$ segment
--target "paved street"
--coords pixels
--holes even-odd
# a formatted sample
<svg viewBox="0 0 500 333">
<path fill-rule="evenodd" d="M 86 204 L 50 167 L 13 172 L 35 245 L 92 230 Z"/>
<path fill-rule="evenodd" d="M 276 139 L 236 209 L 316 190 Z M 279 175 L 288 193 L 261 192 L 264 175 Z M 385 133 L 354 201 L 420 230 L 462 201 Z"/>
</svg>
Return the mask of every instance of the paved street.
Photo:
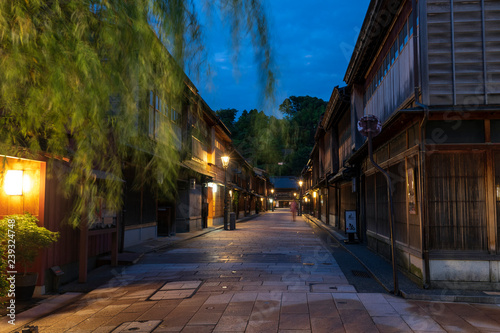
<svg viewBox="0 0 500 333">
<path fill-rule="evenodd" d="M 360 292 L 348 280 L 315 229 L 299 217 L 294 223 L 288 210 L 276 210 L 244 223 L 239 223 L 234 231 L 217 230 L 182 243 L 178 246 L 161 252 L 148 254 L 137 264 L 129 267 L 106 284 L 87 294 L 76 302 L 30 324 L 38 326 L 40 332 L 233 332 L 500 332 L 500 306 L 458 303 L 442 303 L 406 300 L 381 292 L 372 293 Z"/>
</svg>

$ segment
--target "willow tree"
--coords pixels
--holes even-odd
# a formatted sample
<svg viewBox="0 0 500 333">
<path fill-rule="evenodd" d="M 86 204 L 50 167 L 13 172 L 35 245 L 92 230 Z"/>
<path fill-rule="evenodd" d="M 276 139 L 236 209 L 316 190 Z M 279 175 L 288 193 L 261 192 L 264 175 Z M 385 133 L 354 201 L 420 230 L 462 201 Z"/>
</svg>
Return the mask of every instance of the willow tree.
<svg viewBox="0 0 500 333">
<path fill-rule="evenodd" d="M 52 160 L 61 159 L 67 161 L 69 167 L 62 180 L 66 194 L 75 198 L 70 223 L 77 227 L 82 218 L 92 222 L 97 197 L 103 198 L 106 205 L 112 209 L 120 209 L 123 183 L 116 180 L 122 178 L 122 164 L 125 160 L 136 166 L 141 180 L 157 187 L 160 193 L 169 193 L 175 181 L 177 169 L 177 153 L 171 142 L 171 130 L 166 126 L 161 133 L 162 141 L 147 140 L 139 130 L 138 108 L 150 89 L 158 91 L 170 102 L 181 99 L 185 89 L 184 68 L 199 68 L 205 56 L 200 13 L 218 12 L 231 31 L 235 53 L 242 35 L 248 35 L 254 47 L 264 89 L 270 95 L 274 82 L 265 11 L 258 0 L 222 0 L 205 2 L 184 0 L 8 0 L 1 0 L 0 8 L 0 154 L 14 156 L 43 155 Z M 106 172 L 106 180 L 96 181 L 95 169 Z"/>
</svg>

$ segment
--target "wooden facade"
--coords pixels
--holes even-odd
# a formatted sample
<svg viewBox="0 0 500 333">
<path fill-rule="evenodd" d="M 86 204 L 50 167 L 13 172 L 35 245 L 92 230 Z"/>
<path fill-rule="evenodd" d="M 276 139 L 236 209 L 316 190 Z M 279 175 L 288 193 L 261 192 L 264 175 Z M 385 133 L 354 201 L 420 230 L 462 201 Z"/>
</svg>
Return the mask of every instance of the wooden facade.
<svg viewBox="0 0 500 333">
<path fill-rule="evenodd" d="M 498 44 L 500 40 L 500 2 L 486 0 L 402 1 L 395 7 L 392 1 L 372 0 L 344 79 L 347 84 L 345 91 L 350 95 L 347 109 L 337 102 L 339 89 L 335 88 L 317 132 L 317 142 L 303 175 L 309 187 L 309 201 L 313 202 L 311 212 L 324 222 L 345 231 L 342 211 L 356 209 L 358 218 L 358 238 L 378 253 L 390 258 L 389 207 L 386 179 L 369 161 L 366 139 L 356 130 L 358 119 L 369 114 L 375 115 L 382 121 L 382 132 L 373 139 L 374 160 L 390 174 L 395 217 L 396 254 L 398 265 L 418 283 L 432 287 L 463 288 L 500 290 L 500 129 L 498 101 L 500 94 Z M 331 142 L 330 152 L 324 143 Z"/>
</svg>

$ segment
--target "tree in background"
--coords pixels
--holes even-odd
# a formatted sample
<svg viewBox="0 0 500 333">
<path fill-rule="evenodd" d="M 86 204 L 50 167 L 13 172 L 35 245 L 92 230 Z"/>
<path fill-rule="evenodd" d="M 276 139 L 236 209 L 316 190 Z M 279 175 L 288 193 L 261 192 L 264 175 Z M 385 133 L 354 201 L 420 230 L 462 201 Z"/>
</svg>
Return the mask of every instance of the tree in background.
<svg viewBox="0 0 500 333">
<path fill-rule="evenodd" d="M 219 118 L 226 126 L 233 135 L 235 131 L 235 127 L 234 125 L 236 117 L 238 111 L 235 109 L 222 109 L 217 111 L 216 110 L 216 114 Z"/>
<path fill-rule="evenodd" d="M 235 128 L 232 132 L 233 143 L 240 153 L 255 165 L 268 171 L 272 176 L 287 175 L 299 175 L 308 160 L 311 151 L 314 145 L 314 135 L 320 117 L 324 112 L 327 102 L 315 97 L 305 96 L 296 97 L 291 95 L 279 107 L 284 116 L 283 120 L 272 116 L 267 116 L 263 111 L 251 110 L 244 110 L 239 118 L 235 121 L 237 110 L 233 109 L 221 110 L 217 112 L 228 128 Z"/>
<path fill-rule="evenodd" d="M 69 159 L 70 172 L 61 175 L 66 194 L 75 198 L 70 223 L 77 227 L 81 220 L 92 221 L 100 196 L 109 209 L 120 209 L 123 183 L 110 177 L 98 185 L 92 170 L 99 169 L 122 179 L 122 165 L 125 160 L 135 165 L 140 179 L 167 196 L 176 180 L 177 154 L 171 143 L 171 130 L 166 126 L 160 135 L 163 139 L 155 142 L 140 136 L 138 128 L 144 125 L 138 117 L 138 108 L 150 89 L 158 90 L 171 105 L 181 100 L 185 83 L 184 68 L 199 69 L 206 57 L 203 45 L 203 31 L 198 21 L 198 11 L 219 11 L 231 29 L 235 51 L 244 34 L 248 34 L 255 49 L 261 82 L 268 97 L 273 93 L 274 82 L 267 26 L 267 18 L 259 0 L 225 0 L 197 2 L 190 0 L 68 0 L 62 1 L 40 0 L 12 0 L 0 2 L 0 154 L 23 157 L 44 155 L 53 158 Z"/>
</svg>

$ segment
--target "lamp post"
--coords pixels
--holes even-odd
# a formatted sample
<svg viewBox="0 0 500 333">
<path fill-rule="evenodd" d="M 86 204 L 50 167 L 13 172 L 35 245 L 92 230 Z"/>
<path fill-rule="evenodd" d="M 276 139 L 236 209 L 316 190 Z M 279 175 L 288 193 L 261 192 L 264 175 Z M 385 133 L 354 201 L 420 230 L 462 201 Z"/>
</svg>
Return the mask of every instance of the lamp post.
<svg viewBox="0 0 500 333">
<path fill-rule="evenodd" d="M 299 195 L 299 207 L 298 216 L 301 216 L 302 214 L 302 189 L 303 181 L 301 180 L 298 182 L 300 190 Z"/>
<path fill-rule="evenodd" d="M 223 217 L 224 230 L 229 230 L 228 225 L 228 210 L 227 189 L 227 170 L 229 163 L 230 158 L 226 155 L 225 155 L 221 157 L 222 163 L 224 170 L 224 219 Z"/>
<path fill-rule="evenodd" d="M 272 199 L 271 203 L 272 205 L 271 204 L 272 210 L 273 213 L 274 211 L 274 201 L 273 203 L 274 195 L 274 189 L 271 189 Z"/>
<path fill-rule="evenodd" d="M 389 215 L 390 231 L 391 253 L 394 287 L 394 294 L 399 295 L 397 270 L 395 258 L 395 228 L 394 211 L 392 193 L 392 185 L 390 177 L 388 173 L 374 161 L 372 147 L 372 138 L 378 135 L 381 131 L 382 126 L 378 118 L 373 115 L 368 115 L 361 118 L 357 124 L 358 130 L 362 135 L 368 138 L 368 147 L 369 157 L 372 165 L 382 173 L 386 179 L 387 183 L 387 190 L 389 202 Z"/>
</svg>

